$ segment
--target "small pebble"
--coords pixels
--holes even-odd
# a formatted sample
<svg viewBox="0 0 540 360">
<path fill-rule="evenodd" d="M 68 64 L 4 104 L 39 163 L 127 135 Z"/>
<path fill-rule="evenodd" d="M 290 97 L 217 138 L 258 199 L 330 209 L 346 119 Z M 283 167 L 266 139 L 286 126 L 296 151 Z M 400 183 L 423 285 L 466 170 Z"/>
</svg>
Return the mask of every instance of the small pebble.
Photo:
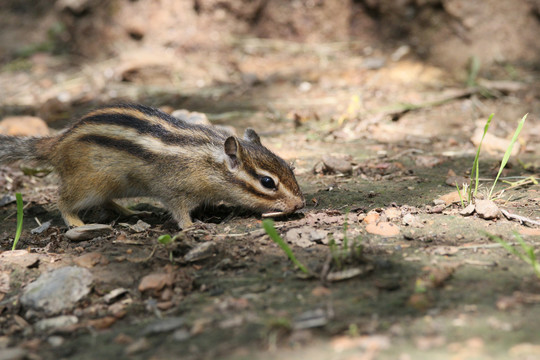
<svg viewBox="0 0 540 360">
<path fill-rule="evenodd" d="M 72 315 L 63 315 L 55 317 L 43 319 L 38 321 L 34 326 L 37 331 L 43 332 L 55 329 L 64 328 L 75 324 L 79 321 L 77 317 Z"/>
<path fill-rule="evenodd" d="M 208 258 L 214 254 L 215 250 L 215 243 L 211 241 L 201 243 L 192 249 L 184 256 L 184 260 L 188 262 L 193 262 Z"/>
<path fill-rule="evenodd" d="M 460 215 L 465 216 L 469 216 L 473 214 L 475 210 L 475 205 L 471 203 L 466 207 L 460 210 Z"/>
</svg>

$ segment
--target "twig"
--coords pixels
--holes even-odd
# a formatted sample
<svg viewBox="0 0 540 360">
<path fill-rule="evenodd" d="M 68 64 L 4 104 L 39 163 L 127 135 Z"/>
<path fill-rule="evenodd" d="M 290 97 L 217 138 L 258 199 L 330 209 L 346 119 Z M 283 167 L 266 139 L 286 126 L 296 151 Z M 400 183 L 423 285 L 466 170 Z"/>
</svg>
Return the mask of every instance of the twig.
<svg viewBox="0 0 540 360">
<path fill-rule="evenodd" d="M 393 121 L 397 121 L 405 114 L 411 111 L 440 106 L 453 101 L 470 97 L 477 94 L 483 94 L 504 93 L 515 92 L 526 88 L 528 85 L 519 82 L 493 81 L 482 80 L 478 86 L 469 87 L 465 89 L 459 90 L 452 94 L 443 96 L 439 99 L 418 104 L 404 104 L 398 109 L 383 113 L 387 116 L 390 116 Z"/>
<path fill-rule="evenodd" d="M 507 219 L 512 220 L 517 220 L 521 223 L 519 224 L 524 224 L 530 226 L 531 226 L 535 225 L 540 226 L 540 222 L 538 221 L 533 220 L 529 218 L 515 214 L 513 214 L 504 209 L 500 209 L 501 212 Z"/>
</svg>

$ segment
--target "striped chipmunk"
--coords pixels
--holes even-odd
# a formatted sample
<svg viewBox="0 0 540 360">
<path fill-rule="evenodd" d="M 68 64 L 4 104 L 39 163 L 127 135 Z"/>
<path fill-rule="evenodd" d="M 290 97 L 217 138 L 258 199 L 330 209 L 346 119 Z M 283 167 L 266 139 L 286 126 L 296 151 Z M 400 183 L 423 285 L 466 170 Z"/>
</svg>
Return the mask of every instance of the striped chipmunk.
<svg viewBox="0 0 540 360">
<path fill-rule="evenodd" d="M 221 201 L 263 213 L 271 211 L 275 215 L 288 214 L 304 207 L 304 199 L 291 167 L 282 159 L 263 146 L 257 133 L 251 129 L 246 130 L 243 138 L 235 137 L 215 127 L 196 124 L 177 119 L 157 109 L 141 105 L 115 105 L 94 110 L 83 117 L 69 128 L 55 136 L 45 137 L 26 137 L 0 136 L 0 163 L 8 163 L 18 160 L 33 160 L 53 167 L 61 179 L 58 207 L 67 225 L 73 227 L 84 225 L 77 212 L 95 206 L 103 206 L 123 215 L 132 215 L 132 211 L 117 204 L 113 199 L 141 196 L 153 197 L 161 201 L 170 212 L 180 228 L 185 229 L 193 224 L 189 213 L 199 205 L 214 204 Z"/>
</svg>

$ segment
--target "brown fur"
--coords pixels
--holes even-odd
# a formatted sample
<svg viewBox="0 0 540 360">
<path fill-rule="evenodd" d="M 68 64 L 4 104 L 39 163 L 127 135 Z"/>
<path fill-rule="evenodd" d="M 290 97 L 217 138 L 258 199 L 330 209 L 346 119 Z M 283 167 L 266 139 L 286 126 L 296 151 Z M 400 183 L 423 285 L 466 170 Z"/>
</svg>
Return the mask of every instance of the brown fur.
<svg viewBox="0 0 540 360">
<path fill-rule="evenodd" d="M 191 225 L 190 211 L 199 205 L 223 201 L 262 212 L 271 211 L 290 213 L 304 206 L 303 197 L 292 170 L 285 162 L 262 145 L 258 136 L 253 130 L 248 129 L 243 139 L 231 137 L 209 126 L 195 125 L 174 118 L 158 110 L 140 105 L 117 105 L 96 110 L 89 113 L 67 130 L 56 137 L 32 138 L 0 137 L 0 162 L 11 162 L 18 159 L 35 160 L 51 164 L 61 177 L 58 206 L 68 226 L 78 226 L 83 224 L 77 213 L 84 208 L 100 205 L 125 213 L 130 213 L 115 203 L 113 199 L 135 196 L 150 196 L 162 200 L 182 229 Z M 267 189 L 260 183 L 263 176 L 271 177 L 278 186 L 274 189 Z"/>
</svg>

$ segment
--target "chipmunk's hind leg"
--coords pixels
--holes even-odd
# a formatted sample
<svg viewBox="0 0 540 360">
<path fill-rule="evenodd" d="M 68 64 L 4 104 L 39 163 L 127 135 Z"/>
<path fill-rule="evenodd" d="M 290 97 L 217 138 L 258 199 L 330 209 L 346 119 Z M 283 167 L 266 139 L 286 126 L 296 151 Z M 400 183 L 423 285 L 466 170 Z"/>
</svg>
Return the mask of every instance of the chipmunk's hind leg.
<svg viewBox="0 0 540 360">
<path fill-rule="evenodd" d="M 79 218 L 78 214 L 78 210 L 74 209 L 72 205 L 64 198 L 60 197 L 58 204 L 58 208 L 65 222 L 68 227 L 76 227 L 84 225 L 84 222 Z"/>
<path fill-rule="evenodd" d="M 105 202 L 103 206 L 107 209 L 112 211 L 119 215 L 124 217 L 128 217 L 136 215 L 140 213 L 141 212 L 135 211 L 134 211 L 123 206 L 112 200 L 108 200 L 110 201 Z"/>
<path fill-rule="evenodd" d="M 70 227 L 75 227 L 85 225 L 78 215 L 79 211 L 107 203 L 107 200 L 97 194 L 89 187 L 85 188 L 79 184 L 75 184 L 78 191 L 71 190 L 68 185 L 64 184 L 60 187 L 59 196 L 58 207 L 66 224 Z"/>
</svg>

